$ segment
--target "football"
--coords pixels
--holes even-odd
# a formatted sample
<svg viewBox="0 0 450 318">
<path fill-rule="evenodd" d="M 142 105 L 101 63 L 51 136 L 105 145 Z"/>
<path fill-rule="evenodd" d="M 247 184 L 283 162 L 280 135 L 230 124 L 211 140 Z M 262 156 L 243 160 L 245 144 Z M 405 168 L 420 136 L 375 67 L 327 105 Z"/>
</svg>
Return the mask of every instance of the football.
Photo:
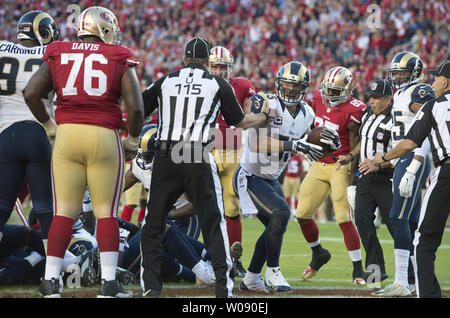
<svg viewBox="0 0 450 318">
<path fill-rule="evenodd" d="M 322 138 L 320 134 L 321 134 L 324 129 L 323 125 L 318 127 L 316 127 L 309 132 L 311 133 L 309 133 L 306 141 L 309 143 L 321 146 L 323 148 L 322 152 L 323 154 L 322 158 L 328 157 L 332 152 L 329 145 L 321 142 L 320 139 Z"/>
</svg>

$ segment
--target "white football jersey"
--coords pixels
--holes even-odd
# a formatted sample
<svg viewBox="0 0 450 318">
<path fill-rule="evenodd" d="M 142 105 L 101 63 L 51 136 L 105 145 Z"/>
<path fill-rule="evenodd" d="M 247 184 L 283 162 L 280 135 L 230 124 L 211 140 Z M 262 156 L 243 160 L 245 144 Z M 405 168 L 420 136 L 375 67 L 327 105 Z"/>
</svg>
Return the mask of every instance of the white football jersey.
<svg viewBox="0 0 450 318">
<path fill-rule="evenodd" d="M 46 46 L 39 46 L 30 48 L 7 41 L 0 41 L 0 132 L 7 128 L 14 123 L 29 120 L 37 121 L 26 104 L 23 95 L 23 91 L 32 75 L 38 70 L 43 61 L 42 57 L 45 51 Z M 54 93 L 52 92 L 48 99 L 43 100 L 45 105 L 50 116 L 54 117 L 53 103 Z"/>
<path fill-rule="evenodd" d="M 392 115 L 393 125 L 391 133 L 392 139 L 392 147 L 394 148 L 406 135 L 414 122 L 416 114 L 410 110 L 410 105 L 415 102 L 424 104 L 423 103 L 434 97 L 434 92 L 430 85 L 426 84 L 416 84 L 397 91 L 394 95 L 393 100 Z"/>
<path fill-rule="evenodd" d="M 250 174 L 266 179 L 276 179 L 281 175 L 292 154 L 291 152 L 287 152 L 268 154 L 265 151 L 258 153 L 250 151 L 249 143 L 256 143 L 256 133 L 260 139 L 268 136 L 272 138 L 284 141 L 301 139 L 314 122 L 315 114 L 312 108 L 306 102 L 302 101 L 298 104 L 295 114 L 291 114 L 287 108 L 279 99 L 275 94 L 268 94 L 258 93 L 252 97 L 252 111 L 258 110 L 264 101 L 268 102 L 271 109 L 275 109 L 277 114 L 275 120 L 266 127 L 246 131 L 244 150 L 240 165 L 246 171 Z"/>
<path fill-rule="evenodd" d="M 150 191 L 152 168 L 152 164 L 148 170 L 145 170 L 140 167 L 136 164 L 136 158 L 132 160 L 131 166 L 131 170 L 133 174 L 143 185 L 146 190 L 149 191 L 148 196 L 148 201 L 150 198 Z M 175 208 L 177 209 L 185 205 L 190 202 L 187 199 L 183 193 L 177 200 L 174 204 Z"/>
</svg>

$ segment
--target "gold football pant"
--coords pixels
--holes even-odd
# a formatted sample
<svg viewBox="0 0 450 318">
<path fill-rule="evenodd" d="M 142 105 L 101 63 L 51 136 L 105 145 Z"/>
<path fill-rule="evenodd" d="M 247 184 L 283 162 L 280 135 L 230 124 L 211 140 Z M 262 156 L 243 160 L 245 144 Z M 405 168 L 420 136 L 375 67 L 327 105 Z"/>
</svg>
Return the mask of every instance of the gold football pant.
<svg viewBox="0 0 450 318">
<path fill-rule="evenodd" d="M 74 219 L 78 216 L 82 204 L 83 196 L 87 187 L 89 188 L 93 210 L 97 219 L 112 217 L 117 217 L 117 211 L 123 184 L 124 157 L 119 135 L 117 131 L 97 126 L 77 124 L 62 124 L 58 125 L 52 159 L 52 175 L 55 215 L 65 216 Z"/>
<path fill-rule="evenodd" d="M 239 167 L 240 157 L 241 159 L 242 152 L 241 150 L 227 149 L 229 150 L 221 149 L 214 149 L 213 152 L 214 158 L 219 171 L 219 177 L 222 185 L 223 191 L 223 198 L 225 211 L 225 215 L 230 218 L 236 217 L 240 215 L 240 205 L 239 200 L 236 196 L 234 192 L 232 183 L 235 170 Z"/>
<path fill-rule="evenodd" d="M 351 220 L 350 213 L 350 208 L 347 197 L 347 188 L 350 184 L 351 178 L 351 165 L 342 166 L 340 170 L 336 170 L 336 163 L 330 164 L 323 164 L 316 161 L 311 167 L 301 184 L 300 188 L 298 208 L 296 214 L 296 219 L 313 219 L 315 213 L 330 192 L 331 200 L 334 208 L 336 220 L 338 224 L 349 222 Z"/>
<path fill-rule="evenodd" d="M 291 177 L 285 176 L 283 182 L 283 186 L 282 186 L 285 197 L 286 198 L 291 198 L 292 195 L 295 199 L 299 199 L 298 198 L 300 183 L 300 178 L 298 177 Z"/>
</svg>

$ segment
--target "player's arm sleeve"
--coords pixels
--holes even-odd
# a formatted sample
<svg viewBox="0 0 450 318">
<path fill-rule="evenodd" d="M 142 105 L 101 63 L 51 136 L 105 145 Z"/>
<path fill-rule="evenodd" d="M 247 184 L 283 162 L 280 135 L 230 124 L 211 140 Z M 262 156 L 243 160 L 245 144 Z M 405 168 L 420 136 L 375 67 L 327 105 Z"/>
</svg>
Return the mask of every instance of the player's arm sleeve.
<svg viewBox="0 0 450 318">
<path fill-rule="evenodd" d="M 409 139 L 416 143 L 417 145 L 421 146 L 426 138 L 430 133 L 432 127 L 433 121 L 432 108 L 434 103 L 430 102 L 426 102 L 422 107 L 417 113 L 415 119 L 414 124 L 412 125 L 405 138 Z"/>
<path fill-rule="evenodd" d="M 218 92 L 221 105 L 220 108 L 223 117 L 228 125 L 235 125 L 241 121 L 242 121 L 245 115 L 239 103 L 236 98 L 235 94 L 230 84 L 226 81 L 217 77 L 217 81 L 219 85 L 219 92 Z"/>
<path fill-rule="evenodd" d="M 409 105 L 410 110 L 411 109 L 411 105 L 415 104 L 419 104 L 422 105 L 431 100 L 435 98 L 435 94 L 433 89 L 430 85 L 426 84 L 419 84 L 412 90 L 411 95 L 411 101 Z"/>
<path fill-rule="evenodd" d="M 161 95 L 161 85 L 165 78 L 164 76 L 156 81 L 146 88 L 142 94 L 142 96 L 144 104 L 144 119 L 148 116 L 159 106 L 158 99 Z"/>
</svg>

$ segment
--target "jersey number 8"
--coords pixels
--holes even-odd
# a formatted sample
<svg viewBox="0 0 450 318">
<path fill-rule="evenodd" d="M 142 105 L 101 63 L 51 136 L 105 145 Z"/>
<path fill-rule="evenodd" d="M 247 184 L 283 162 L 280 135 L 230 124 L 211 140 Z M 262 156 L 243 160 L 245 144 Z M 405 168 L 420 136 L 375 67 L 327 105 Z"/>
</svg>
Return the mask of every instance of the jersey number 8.
<svg viewBox="0 0 450 318">
<path fill-rule="evenodd" d="M 86 93 L 91 96 L 101 96 L 107 91 L 107 78 L 105 73 L 100 70 L 94 70 L 92 67 L 94 61 L 103 64 L 107 64 L 108 61 L 103 54 L 91 54 L 84 58 L 84 53 L 63 53 L 61 56 L 61 65 L 69 64 L 69 61 L 73 61 L 73 64 L 65 86 L 62 90 L 62 96 L 78 95 L 78 89 L 74 86 L 82 65 L 84 63 L 84 71 L 83 88 Z M 92 88 L 92 78 L 98 78 L 98 88 Z"/>
</svg>

